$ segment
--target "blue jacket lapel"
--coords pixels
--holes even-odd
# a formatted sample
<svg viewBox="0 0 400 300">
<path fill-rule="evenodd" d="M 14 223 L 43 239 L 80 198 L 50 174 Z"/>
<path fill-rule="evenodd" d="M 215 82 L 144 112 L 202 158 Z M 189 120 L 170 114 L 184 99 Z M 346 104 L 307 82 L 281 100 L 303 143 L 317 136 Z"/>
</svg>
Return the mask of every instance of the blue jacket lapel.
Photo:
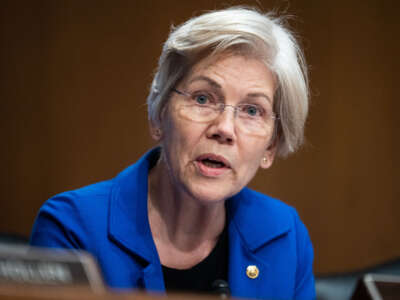
<svg viewBox="0 0 400 300">
<path fill-rule="evenodd" d="M 286 235 L 290 229 L 289 217 L 284 215 L 286 213 L 276 209 L 274 200 L 270 201 L 266 196 L 245 188 L 238 194 L 228 201 L 228 222 L 229 244 L 229 271 L 228 275 L 230 288 L 233 295 L 237 297 L 248 297 L 261 298 L 266 295 L 273 294 L 274 289 L 276 289 L 274 277 L 275 277 L 263 252 L 264 249 L 275 240 Z M 258 271 L 257 278 L 252 278 L 247 275 L 246 271 L 249 266 L 255 266 Z M 269 211 L 275 212 L 272 214 L 265 213 Z"/>
<path fill-rule="evenodd" d="M 155 155 L 158 155 L 156 150 L 151 150 L 136 163 L 119 174 L 114 180 L 114 185 L 110 195 L 109 220 L 109 235 L 111 239 L 121 247 L 143 261 L 143 284 L 145 289 L 163 291 L 165 289 L 161 267 L 155 244 L 153 240 L 150 228 L 147 211 L 147 189 L 148 171 Z"/>
<path fill-rule="evenodd" d="M 269 268 L 269 264 L 263 249 L 275 240 L 287 234 L 290 229 L 289 217 L 286 210 L 278 209 L 279 202 L 246 188 L 238 194 L 227 201 L 227 222 L 229 238 L 229 284 L 233 295 L 239 297 L 260 297 L 275 289 L 273 279 L 275 275 Z M 109 237 L 124 250 L 134 255 L 143 262 L 143 287 L 150 290 L 164 291 L 165 289 L 160 261 L 152 237 L 147 214 L 147 189 L 148 171 L 155 155 L 158 155 L 156 150 L 152 150 L 145 155 L 135 164 L 128 168 L 117 176 L 110 196 L 109 221 Z M 246 275 L 246 268 L 250 265 L 256 265 L 259 271 L 258 277 L 253 280 Z"/>
</svg>

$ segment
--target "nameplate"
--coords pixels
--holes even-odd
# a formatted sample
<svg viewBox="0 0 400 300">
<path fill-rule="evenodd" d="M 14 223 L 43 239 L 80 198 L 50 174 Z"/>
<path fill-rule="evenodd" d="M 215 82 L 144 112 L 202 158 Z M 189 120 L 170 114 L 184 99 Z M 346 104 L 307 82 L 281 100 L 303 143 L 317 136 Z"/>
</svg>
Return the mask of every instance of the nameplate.
<svg viewBox="0 0 400 300">
<path fill-rule="evenodd" d="M 85 252 L 81 251 L 58 249 L 43 248 L 24 246 L 14 246 L 0 244 L 0 284 L 14 284 L 56 286 L 87 286 L 94 290 L 103 290 L 103 284 L 99 269 L 92 256 Z"/>
</svg>

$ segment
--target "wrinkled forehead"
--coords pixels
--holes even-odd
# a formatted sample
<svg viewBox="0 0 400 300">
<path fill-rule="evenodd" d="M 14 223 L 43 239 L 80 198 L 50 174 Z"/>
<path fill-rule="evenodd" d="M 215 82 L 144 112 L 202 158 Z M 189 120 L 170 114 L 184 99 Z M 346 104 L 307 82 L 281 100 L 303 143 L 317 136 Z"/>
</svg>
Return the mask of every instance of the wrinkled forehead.
<svg viewBox="0 0 400 300">
<path fill-rule="evenodd" d="M 232 49 L 224 50 L 223 52 L 209 51 L 205 53 L 194 56 L 188 64 L 188 68 L 184 73 L 182 77 L 176 85 L 187 85 L 196 73 L 197 74 L 204 72 L 209 69 L 220 61 L 224 60 L 230 57 L 236 56 L 251 60 L 252 59 L 257 60 L 263 63 L 269 72 L 273 75 L 275 87 L 277 82 L 277 77 L 271 66 L 267 53 L 264 51 L 257 51 L 252 48 L 247 49 L 241 46 Z"/>
<path fill-rule="evenodd" d="M 198 87 L 211 88 L 214 90 L 224 91 L 225 87 L 233 88 L 240 93 L 261 94 L 266 94 L 272 103 L 276 89 L 276 75 L 265 65 L 264 61 L 258 59 L 257 57 L 228 52 L 215 56 L 210 56 L 206 57 L 194 64 L 187 74 L 180 82 L 177 86 L 182 89 L 189 89 L 195 86 Z"/>
</svg>

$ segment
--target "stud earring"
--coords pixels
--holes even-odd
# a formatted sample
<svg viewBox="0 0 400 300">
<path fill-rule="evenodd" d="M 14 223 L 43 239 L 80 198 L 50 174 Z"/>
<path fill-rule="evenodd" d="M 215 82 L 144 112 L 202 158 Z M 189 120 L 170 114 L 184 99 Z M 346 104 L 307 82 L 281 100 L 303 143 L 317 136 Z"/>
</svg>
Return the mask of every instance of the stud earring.
<svg viewBox="0 0 400 300">
<path fill-rule="evenodd" d="M 263 157 L 262 162 L 265 163 L 267 162 L 267 158 L 265 157 Z"/>
</svg>

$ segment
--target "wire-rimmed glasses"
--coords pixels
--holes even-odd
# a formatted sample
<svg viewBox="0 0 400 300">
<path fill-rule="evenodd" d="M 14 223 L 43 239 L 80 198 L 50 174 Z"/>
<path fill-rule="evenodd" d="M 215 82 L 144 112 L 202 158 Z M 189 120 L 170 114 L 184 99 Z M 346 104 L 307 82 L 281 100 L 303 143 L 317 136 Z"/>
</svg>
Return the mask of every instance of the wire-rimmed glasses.
<svg viewBox="0 0 400 300">
<path fill-rule="evenodd" d="M 185 101 L 179 106 L 179 111 L 182 116 L 192 121 L 202 123 L 207 123 L 216 119 L 219 115 L 225 111 L 226 107 L 233 109 L 236 122 L 241 131 L 247 134 L 261 136 L 266 136 L 273 131 L 275 120 L 279 118 L 271 111 L 257 104 L 251 103 L 242 103 L 235 106 L 233 105 L 225 104 L 210 93 L 204 91 L 192 93 L 175 89 L 171 89 L 178 94 L 183 96 Z"/>
</svg>

